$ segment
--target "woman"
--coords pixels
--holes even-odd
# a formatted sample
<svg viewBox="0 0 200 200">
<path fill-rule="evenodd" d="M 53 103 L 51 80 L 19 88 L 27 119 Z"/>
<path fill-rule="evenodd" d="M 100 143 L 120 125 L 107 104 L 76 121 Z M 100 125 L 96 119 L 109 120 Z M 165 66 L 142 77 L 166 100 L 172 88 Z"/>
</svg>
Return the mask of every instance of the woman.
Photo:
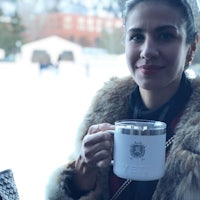
<svg viewBox="0 0 200 200">
<path fill-rule="evenodd" d="M 77 152 L 70 163 L 60 168 L 53 175 L 49 183 L 47 199 L 52 200 L 65 200 L 69 199 L 94 200 L 120 199 L 123 200 L 197 200 L 200 196 L 200 84 L 200 79 L 189 80 L 186 76 L 184 72 L 193 59 L 198 39 L 195 29 L 193 17 L 191 9 L 186 0 L 127 0 L 124 18 L 124 38 L 126 57 L 131 76 L 122 79 L 114 78 L 109 81 L 102 89 L 98 91 L 79 130 L 79 139 L 77 143 Z M 167 143 L 171 144 L 166 148 L 167 153 L 166 168 L 164 177 L 156 181 L 134 181 L 128 182 L 117 177 L 113 174 L 111 162 L 112 158 L 113 139 L 108 130 L 114 129 L 113 123 L 118 120 L 131 118 L 144 119 L 159 120 L 167 123 Z"/>
</svg>

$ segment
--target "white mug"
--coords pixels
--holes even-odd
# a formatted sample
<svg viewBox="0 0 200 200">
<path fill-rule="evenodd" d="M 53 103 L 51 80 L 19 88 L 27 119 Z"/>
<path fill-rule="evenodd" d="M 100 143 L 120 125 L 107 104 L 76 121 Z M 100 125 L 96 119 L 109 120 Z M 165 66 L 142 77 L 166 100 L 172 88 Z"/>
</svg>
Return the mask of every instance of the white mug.
<svg viewBox="0 0 200 200">
<path fill-rule="evenodd" d="M 166 129 L 166 125 L 164 122 L 149 120 L 123 120 L 115 122 L 114 141 L 114 161 L 113 168 L 114 172 L 117 176 L 122 178 L 135 180 L 142 181 L 156 180 L 160 178 L 164 175 L 165 167 L 165 155 Z"/>
</svg>

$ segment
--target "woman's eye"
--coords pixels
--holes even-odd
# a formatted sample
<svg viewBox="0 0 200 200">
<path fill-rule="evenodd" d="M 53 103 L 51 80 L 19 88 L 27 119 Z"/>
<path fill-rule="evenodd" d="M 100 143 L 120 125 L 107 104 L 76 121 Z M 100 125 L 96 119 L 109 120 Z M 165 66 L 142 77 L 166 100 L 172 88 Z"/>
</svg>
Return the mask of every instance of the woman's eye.
<svg viewBox="0 0 200 200">
<path fill-rule="evenodd" d="M 159 39 L 162 41 L 167 41 L 172 40 L 175 36 L 171 33 L 163 33 L 159 34 Z"/>
<path fill-rule="evenodd" d="M 144 36 L 140 34 L 132 34 L 134 35 L 130 35 L 129 40 L 131 41 L 140 42 L 144 40 Z"/>
</svg>

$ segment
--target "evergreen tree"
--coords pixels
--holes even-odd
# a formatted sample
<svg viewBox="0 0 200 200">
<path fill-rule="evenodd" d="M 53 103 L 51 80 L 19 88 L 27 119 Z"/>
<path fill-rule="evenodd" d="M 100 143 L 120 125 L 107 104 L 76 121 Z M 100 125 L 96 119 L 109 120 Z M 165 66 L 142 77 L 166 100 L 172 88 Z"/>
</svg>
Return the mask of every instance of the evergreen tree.
<svg viewBox="0 0 200 200">
<path fill-rule="evenodd" d="M 16 13 L 12 16 L 4 16 L 1 10 L 0 11 L 0 48 L 5 50 L 6 55 L 14 54 L 19 50 L 17 45 L 18 45 L 23 42 L 22 32 L 24 31 L 24 28 L 21 22 L 21 20 L 17 13 Z"/>
<path fill-rule="evenodd" d="M 116 54 L 120 54 L 124 53 L 124 48 L 122 40 L 123 32 L 122 34 L 122 29 L 118 28 L 117 28 L 110 32 L 106 30 L 105 29 L 102 33 L 101 39 L 100 37 L 98 41 L 97 42 L 97 47 L 103 48 L 107 50 L 108 50 L 109 53 Z"/>
</svg>

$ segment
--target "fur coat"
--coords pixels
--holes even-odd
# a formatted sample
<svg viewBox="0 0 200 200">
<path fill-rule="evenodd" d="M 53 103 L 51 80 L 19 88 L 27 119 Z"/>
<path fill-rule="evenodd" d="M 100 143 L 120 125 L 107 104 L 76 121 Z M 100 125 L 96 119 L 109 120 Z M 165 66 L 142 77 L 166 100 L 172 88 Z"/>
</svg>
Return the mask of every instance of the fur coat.
<svg viewBox="0 0 200 200">
<path fill-rule="evenodd" d="M 193 92 L 187 105 L 175 129 L 175 139 L 166 162 L 166 169 L 164 177 L 160 179 L 152 199 L 155 200 L 200 200 L 200 78 L 190 80 L 193 90 Z M 68 196 L 67 179 L 71 176 L 73 176 L 73 161 L 77 158 L 81 142 L 90 125 L 106 122 L 113 124 L 115 121 L 128 118 L 129 108 L 128 106 L 129 102 L 129 96 L 135 84 L 131 77 L 126 77 L 124 78 L 113 78 L 105 84 L 103 88 L 98 91 L 78 131 L 77 150 L 71 159 L 69 163 L 59 168 L 52 174 L 47 187 L 47 200 L 69 200 L 73 199 Z M 80 200 L 108 200 L 108 194 L 109 190 L 108 183 L 108 171 L 105 169 L 99 171 L 99 179 L 98 177 L 96 188 L 86 195 L 81 197 Z"/>
</svg>

